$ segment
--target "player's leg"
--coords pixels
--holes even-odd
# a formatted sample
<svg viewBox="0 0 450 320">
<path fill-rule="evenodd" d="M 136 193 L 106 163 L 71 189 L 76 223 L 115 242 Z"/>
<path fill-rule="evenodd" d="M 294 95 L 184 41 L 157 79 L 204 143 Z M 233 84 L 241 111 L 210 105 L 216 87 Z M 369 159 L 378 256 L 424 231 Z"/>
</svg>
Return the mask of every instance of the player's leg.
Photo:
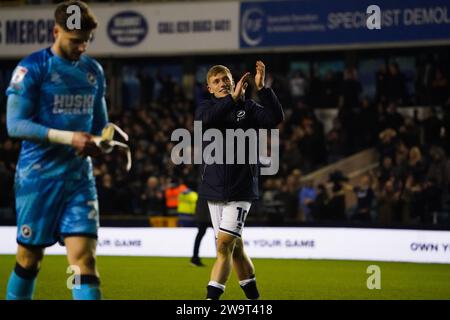
<svg viewBox="0 0 450 320">
<path fill-rule="evenodd" d="M 256 286 L 255 269 L 251 260 L 245 252 L 244 245 L 241 236 L 247 216 L 251 206 L 251 202 L 241 201 L 237 201 L 235 202 L 230 202 L 228 209 L 229 211 L 226 215 L 224 226 L 230 230 L 235 226 L 234 232 L 239 233 L 239 237 L 236 242 L 233 252 L 233 265 L 238 277 L 240 285 L 248 299 L 259 299 L 259 294 Z"/>
<path fill-rule="evenodd" d="M 43 258 L 44 250 L 43 248 L 35 247 L 28 247 L 19 244 L 16 256 L 16 265 L 10 276 L 7 287 L 7 300 L 31 300 L 35 289 L 36 278 L 40 268 L 40 264 Z"/>
<path fill-rule="evenodd" d="M 92 238 L 77 236 L 65 236 L 64 241 L 67 251 L 67 257 L 69 265 L 78 268 L 73 270 L 79 270 L 80 274 L 78 279 L 80 283 L 75 283 L 73 289 L 73 298 L 76 300 L 97 300 L 101 299 L 100 283 L 100 279 L 98 271 L 96 267 L 96 250 L 97 240 Z"/>
<path fill-rule="evenodd" d="M 218 300 L 223 293 L 225 289 L 225 284 L 214 280 L 217 268 L 221 269 L 220 268 L 221 263 L 216 261 L 219 259 L 219 255 L 217 252 L 216 260 L 213 266 L 209 282 L 207 288 L 207 295 L 206 299 Z M 218 251 L 219 245 L 218 246 L 219 238 L 219 230 L 222 218 L 222 213 L 224 206 L 225 202 L 212 201 L 208 201 L 208 206 L 213 227 L 216 239 L 216 251 Z"/>
<path fill-rule="evenodd" d="M 238 238 L 233 252 L 233 261 L 234 269 L 236 273 L 239 280 L 239 283 L 245 294 L 248 299 L 254 300 L 259 298 L 259 294 L 256 283 L 255 270 L 254 266 L 251 260 L 245 251 L 243 242 L 241 238 Z"/>
<path fill-rule="evenodd" d="M 239 280 L 243 280 L 248 279 L 255 273 L 255 269 L 253 264 L 251 260 L 246 253 L 244 247 L 243 242 L 241 238 L 237 239 L 233 253 L 233 265 Z"/>
<path fill-rule="evenodd" d="M 68 195 L 65 209 L 60 220 L 59 233 L 66 247 L 68 261 L 70 265 L 79 267 L 80 275 L 78 284 L 72 287 L 72 295 L 75 300 L 92 300 L 101 299 L 100 280 L 98 272 L 96 268 L 96 255 L 97 235 L 99 224 L 97 195 L 94 180 L 85 179 L 87 180 L 69 181 L 66 182 L 66 191 Z"/>
<path fill-rule="evenodd" d="M 37 179 L 16 179 L 15 184 L 16 207 L 17 217 L 17 236 L 18 248 L 16 256 L 16 264 L 14 269 L 9 278 L 7 289 L 7 299 L 32 299 L 37 276 L 43 256 L 45 247 L 53 245 L 57 240 L 55 236 L 58 216 L 61 211 L 61 204 L 63 199 L 61 189 L 64 182 L 51 180 Z"/>
<path fill-rule="evenodd" d="M 200 259 L 199 254 L 200 245 L 203 238 L 206 232 L 208 225 L 207 223 L 202 222 L 198 222 L 198 231 L 195 239 L 194 246 L 193 255 L 190 262 L 196 266 L 204 266 Z"/>
<path fill-rule="evenodd" d="M 237 239 L 241 237 L 242 228 L 248 211 L 251 205 L 249 202 L 240 201 L 238 202 L 234 201 L 225 203 L 222 207 L 215 205 L 209 205 L 213 225 L 217 239 L 217 257 L 211 273 L 211 280 L 208 286 L 208 298 L 213 299 L 218 299 L 225 289 L 225 284 L 231 272 L 233 264 L 233 252 Z"/>
<path fill-rule="evenodd" d="M 217 257 L 212 269 L 210 280 L 208 287 L 207 299 L 215 300 L 220 298 L 220 295 L 224 292 L 226 283 L 232 270 L 232 255 L 234 247 L 236 240 L 236 236 L 228 234 L 223 232 L 219 232 L 217 240 Z"/>
</svg>

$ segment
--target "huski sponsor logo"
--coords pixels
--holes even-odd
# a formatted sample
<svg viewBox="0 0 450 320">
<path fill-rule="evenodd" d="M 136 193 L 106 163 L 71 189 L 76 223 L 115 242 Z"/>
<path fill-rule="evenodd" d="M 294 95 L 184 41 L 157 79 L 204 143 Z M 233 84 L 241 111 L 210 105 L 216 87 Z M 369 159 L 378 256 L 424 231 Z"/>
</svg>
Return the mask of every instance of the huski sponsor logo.
<svg viewBox="0 0 450 320">
<path fill-rule="evenodd" d="M 91 94 L 85 95 L 70 95 L 54 95 L 53 114 L 88 114 L 92 113 L 93 109 L 95 96 Z"/>
</svg>

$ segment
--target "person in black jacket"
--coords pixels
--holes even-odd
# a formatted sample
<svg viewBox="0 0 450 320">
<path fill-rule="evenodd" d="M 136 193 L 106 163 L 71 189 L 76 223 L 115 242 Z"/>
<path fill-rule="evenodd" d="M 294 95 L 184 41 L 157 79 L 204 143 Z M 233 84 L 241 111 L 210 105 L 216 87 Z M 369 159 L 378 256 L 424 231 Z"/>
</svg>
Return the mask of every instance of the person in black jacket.
<svg viewBox="0 0 450 320">
<path fill-rule="evenodd" d="M 209 211 L 208 204 L 206 199 L 198 199 L 196 206 L 195 215 L 197 226 L 197 233 L 194 244 L 193 255 L 190 261 L 192 265 L 200 267 L 206 266 L 202 262 L 199 255 L 200 245 L 203 238 L 207 230 L 211 223 L 209 217 L 210 216 Z"/>
<path fill-rule="evenodd" d="M 208 160 L 201 166 L 201 182 L 199 188 L 199 197 L 207 200 L 217 243 L 217 258 L 212 270 L 210 281 L 207 287 L 207 299 L 218 300 L 225 289 L 225 285 L 233 265 L 238 278 L 239 283 L 248 299 L 259 299 L 259 294 L 256 284 L 255 269 L 252 262 L 245 252 L 241 236 L 246 217 L 250 209 L 252 201 L 258 199 L 258 182 L 259 168 L 258 163 L 252 163 L 250 157 L 246 157 L 246 162 L 239 164 L 226 162 L 207 164 Z M 260 104 L 250 99 L 245 101 L 245 91 L 250 74 L 246 72 L 235 85 L 230 71 L 227 67 L 220 65 L 213 66 L 207 73 L 207 82 L 208 90 L 211 95 L 210 99 L 203 101 L 196 110 L 195 120 L 201 121 L 203 129 L 217 129 L 225 136 L 226 129 L 273 129 L 285 119 L 282 107 L 272 89 L 264 87 L 265 71 L 265 64 L 261 61 L 256 61 L 256 68 L 255 83 Z M 245 145 L 246 156 L 250 150 L 255 150 L 254 146 Z M 235 161 L 238 156 L 235 148 L 233 156 Z M 204 142 L 203 146 L 204 151 L 209 142 Z"/>
</svg>

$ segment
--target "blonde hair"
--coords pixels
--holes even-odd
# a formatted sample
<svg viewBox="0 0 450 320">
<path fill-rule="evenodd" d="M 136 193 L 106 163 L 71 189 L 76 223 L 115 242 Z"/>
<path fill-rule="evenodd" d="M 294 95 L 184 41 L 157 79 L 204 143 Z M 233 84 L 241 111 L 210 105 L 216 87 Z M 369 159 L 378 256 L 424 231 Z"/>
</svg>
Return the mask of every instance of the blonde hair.
<svg viewBox="0 0 450 320">
<path fill-rule="evenodd" d="M 232 78 L 231 71 L 226 66 L 222 65 L 216 65 L 212 67 L 211 67 L 208 72 L 206 76 L 206 82 L 208 83 L 210 78 L 218 74 L 222 73 L 226 73 L 230 75 L 230 78 Z"/>
</svg>

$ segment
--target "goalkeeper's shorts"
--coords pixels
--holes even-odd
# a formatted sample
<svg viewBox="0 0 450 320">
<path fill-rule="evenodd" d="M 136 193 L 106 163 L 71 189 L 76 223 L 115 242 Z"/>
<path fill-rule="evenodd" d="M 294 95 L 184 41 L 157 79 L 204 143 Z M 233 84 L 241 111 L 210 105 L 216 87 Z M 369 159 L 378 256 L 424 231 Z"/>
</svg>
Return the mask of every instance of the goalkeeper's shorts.
<svg viewBox="0 0 450 320">
<path fill-rule="evenodd" d="M 36 178 L 17 178 L 15 184 L 17 221 L 17 242 L 25 246 L 48 247 L 59 241 L 63 246 L 65 237 L 74 236 L 80 236 L 96 238 L 99 225 L 99 216 L 98 203 L 95 183 L 94 179 L 68 180 L 42 179 Z"/>
</svg>

